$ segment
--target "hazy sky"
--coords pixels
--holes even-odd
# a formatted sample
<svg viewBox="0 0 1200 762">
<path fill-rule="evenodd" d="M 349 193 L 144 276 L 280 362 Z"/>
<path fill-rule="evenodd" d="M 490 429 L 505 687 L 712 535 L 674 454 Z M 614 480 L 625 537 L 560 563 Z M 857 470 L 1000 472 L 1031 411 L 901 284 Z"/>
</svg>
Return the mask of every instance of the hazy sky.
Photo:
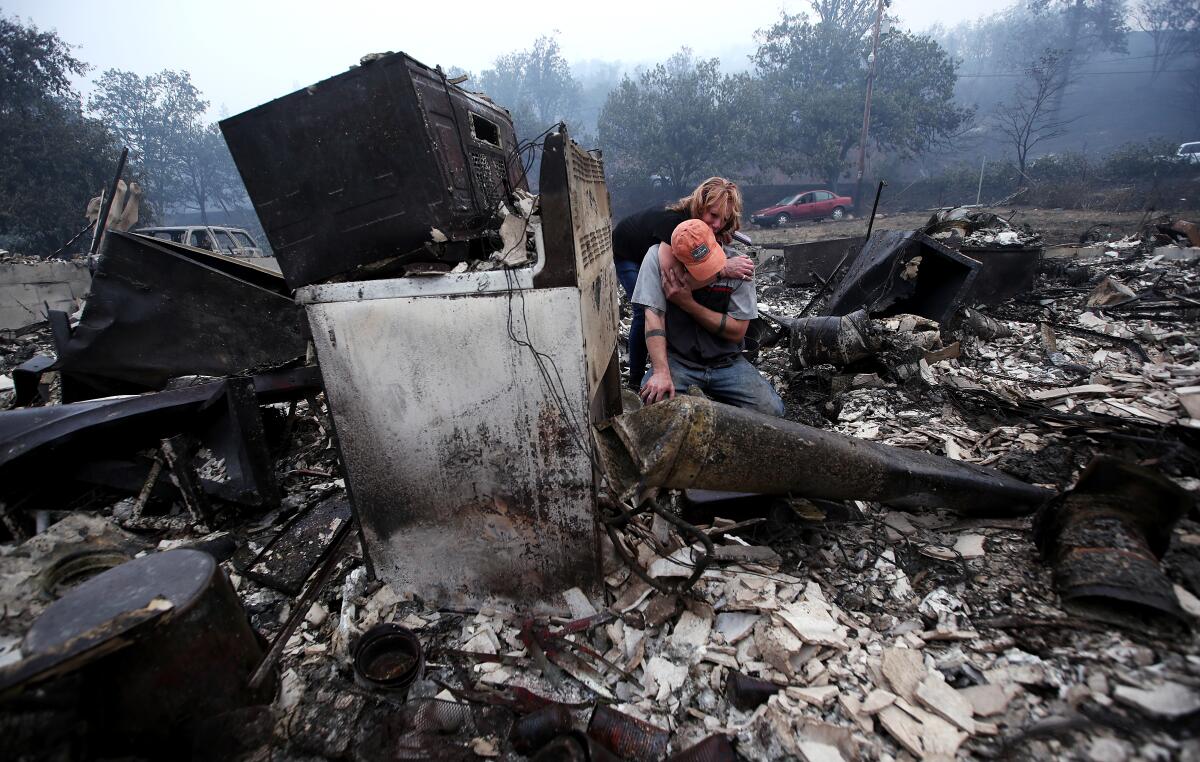
<svg viewBox="0 0 1200 762">
<path fill-rule="evenodd" d="M 140 1 L 109 5 L 63 0 L 19 0 L 2 5 L 2 12 L 58 32 L 93 69 L 88 79 L 111 67 L 146 74 L 165 69 L 185 69 L 212 104 L 213 115 L 236 113 L 340 72 L 370 52 L 403 51 L 429 65 L 458 66 L 476 72 L 488 67 L 495 56 L 529 46 L 537 36 L 556 32 L 567 61 L 596 59 L 640 63 L 661 61 L 686 44 L 701 56 L 725 56 L 753 45 L 753 33 L 777 20 L 782 9 L 790 13 L 807 8 L 807 3 L 775 0 L 743 0 L 734 3 L 705 0 L 669 4 L 643 0 L 601 0 L 597 2 L 512 2 L 461 0 L 423 3 L 350 0 L 293 0 L 285 3 L 256 0 Z M 950 25 L 1010 6 L 1013 0 L 979 0 L 950 4 L 935 0 L 893 0 L 890 10 L 905 26 L 919 31 L 936 22 Z"/>
</svg>

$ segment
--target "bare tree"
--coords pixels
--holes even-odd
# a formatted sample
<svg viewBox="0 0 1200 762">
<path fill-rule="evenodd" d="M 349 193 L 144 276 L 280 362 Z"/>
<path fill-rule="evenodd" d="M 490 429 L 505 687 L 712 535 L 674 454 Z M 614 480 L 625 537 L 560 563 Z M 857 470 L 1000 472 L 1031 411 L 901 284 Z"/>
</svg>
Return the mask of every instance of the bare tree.
<svg viewBox="0 0 1200 762">
<path fill-rule="evenodd" d="M 1057 51 L 1047 51 L 1037 62 L 1026 70 L 1027 78 L 1015 87 L 1012 99 L 998 106 L 995 112 L 999 130 L 1007 137 L 1016 154 L 1019 171 L 1022 177 L 1028 179 L 1026 172 L 1030 152 L 1041 143 L 1062 136 L 1074 119 L 1062 119 L 1057 116 L 1056 100 L 1071 81 L 1064 74 L 1065 59 Z"/>
<path fill-rule="evenodd" d="M 1154 46 L 1153 72 L 1157 75 L 1173 64 L 1177 65 L 1182 58 L 1200 55 L 1200 6 L 1193 0 L 1141 0 L 1136 8 L 1134 17 L 1139 27 L 1150 35 Z"/>
</svg>

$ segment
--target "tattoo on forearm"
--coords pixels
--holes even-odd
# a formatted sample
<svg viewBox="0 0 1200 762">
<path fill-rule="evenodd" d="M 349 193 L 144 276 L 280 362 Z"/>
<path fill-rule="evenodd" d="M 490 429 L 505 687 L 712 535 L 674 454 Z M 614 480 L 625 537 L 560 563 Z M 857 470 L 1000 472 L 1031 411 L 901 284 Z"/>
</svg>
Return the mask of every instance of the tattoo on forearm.
<svg viewBox="0 0 1200 762">
<path fill-rule="evenodd" d="M 722 335 L 725 330 L 728 318 L 728 313 L 722 314 L 717 333 L 718 335 Z"/>
<path fill-rule="evenodd" d="M 647 339 L 653 337 L 657 336 L 666 337 L 666 333 L 665 330 L 659 329 L 655 329 L 647 331 L 645 335 Z"/>
</svg>

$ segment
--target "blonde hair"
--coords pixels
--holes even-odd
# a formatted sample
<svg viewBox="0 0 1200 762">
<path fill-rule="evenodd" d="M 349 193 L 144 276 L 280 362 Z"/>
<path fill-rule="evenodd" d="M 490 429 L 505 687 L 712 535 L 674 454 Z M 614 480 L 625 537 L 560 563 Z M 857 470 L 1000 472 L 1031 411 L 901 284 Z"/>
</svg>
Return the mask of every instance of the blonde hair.
<svg viewBox="0 0 1200 762">
<path fill-rule="evenodd" d="M 704 181 L 688 196 L 682 198 L 667 208 L 675 211 L 684 212 L 693 218 L 700 218 L 707 209 L 718 204 L 724 207 L 726 219 L 725 225 L 715 234 L 721 244 L 726 244 L 732 240 L 732 234 L 740 229 L 740 219 L 743 207 L 741 194 L 736 183 L 721 177 L 711 177 Z"/>
</svg>

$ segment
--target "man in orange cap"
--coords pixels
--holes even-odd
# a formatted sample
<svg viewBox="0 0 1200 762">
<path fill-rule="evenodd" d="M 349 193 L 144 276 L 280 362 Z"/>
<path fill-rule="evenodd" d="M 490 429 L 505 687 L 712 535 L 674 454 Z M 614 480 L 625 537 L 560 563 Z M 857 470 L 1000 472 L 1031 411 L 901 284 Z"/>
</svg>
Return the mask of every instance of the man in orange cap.
<svg viewBox="0 0 1200 762">
<path fill-rule="evenodd" d="M 741 346 L 749 321 L 758 316 L 754 281 L 721 278 L 727 259 L 711 228 L 698 219 L 682 221 L 672 233 L 671 244 L 652 247 L 644 258 L 631 302 L 645 307 L 646 343 L 652 366 L 642 382 L 641 397 L 648 405 L 696 386 L 715 400 L 782 417 L 785 408 L 775 388 L 741 355 Z M 682 270 L 671 265 L 675 261 L 682 265 Z"/>
</svg>

